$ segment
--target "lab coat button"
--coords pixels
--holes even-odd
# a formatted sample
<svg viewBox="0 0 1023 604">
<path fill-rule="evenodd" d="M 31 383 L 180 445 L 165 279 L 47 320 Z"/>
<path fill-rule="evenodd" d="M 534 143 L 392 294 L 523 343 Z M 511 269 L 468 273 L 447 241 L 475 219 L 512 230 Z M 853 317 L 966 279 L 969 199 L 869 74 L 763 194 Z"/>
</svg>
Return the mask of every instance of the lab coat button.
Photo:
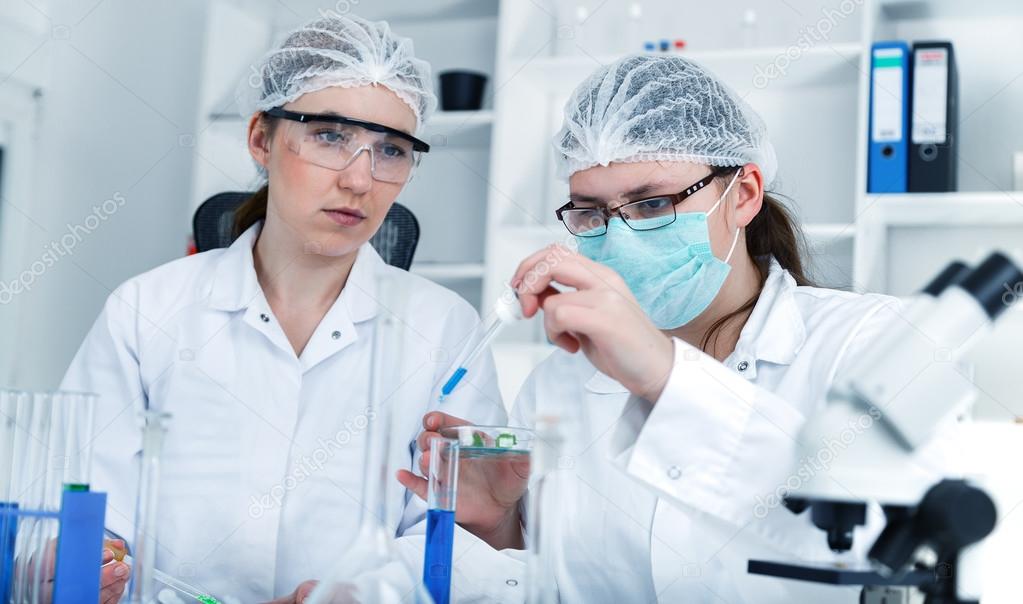
<svg viewBox="0 0 1023 604">
<path fill-rule="evenodd" d="M 332 332 L 331 337 L 335 340 L 339 339 L 341 336 L 341 332 L 336 330 Z"/>
<path fill-rule="evenodd" d="M 668 468 L 667 473 L 668 477 L 673 480 L 677 480 L 681 475 L 681 469 L 677 466 L 674 465 Z"/>
<path fill-rule="evenodd" d="M 264 313 L 260 313 L 260 318 L 264 323 L 268 323 L 270 319 L 268 315 Z"/>
<path fill-rule="evenodd" d="M 742 372 L 747 370 L 749 366 L 748 362 L 744 360 L 744 361 L 739 362 L 737 366 L 738 371 Z"/>
<path fill-rule="evenodd" d="M 515 579 L 510 579 L 506 580 L 506 585 L 511 586 L 513 587 L 518 585 L 518 581 Z"/>
</svg>

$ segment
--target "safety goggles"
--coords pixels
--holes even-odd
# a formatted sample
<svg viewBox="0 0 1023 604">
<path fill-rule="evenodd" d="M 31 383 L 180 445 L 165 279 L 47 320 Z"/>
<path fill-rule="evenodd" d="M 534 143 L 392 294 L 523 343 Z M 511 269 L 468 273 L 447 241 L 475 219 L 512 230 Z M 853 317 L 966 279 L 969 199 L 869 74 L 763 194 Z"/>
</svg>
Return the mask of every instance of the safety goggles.
<svg viewBox="0 0 1023 604">
<path fill-rule="evenodd" d="M 378 181 L 401 184 L 408 182 L 423 153 L 428 152 L 430 147 L 427 143 L 402 131 L 379 124 L 331 114 L 309 114 L 293 112 L 280 108 L 273 108 L 264 112 L 267 116 L 286 120 L 281 131 L 287 147 L 308 163 L 334 170 L 343 170 L 353 163 L 363 151 L 369 152 L 372 177 Z"/>
</svg>

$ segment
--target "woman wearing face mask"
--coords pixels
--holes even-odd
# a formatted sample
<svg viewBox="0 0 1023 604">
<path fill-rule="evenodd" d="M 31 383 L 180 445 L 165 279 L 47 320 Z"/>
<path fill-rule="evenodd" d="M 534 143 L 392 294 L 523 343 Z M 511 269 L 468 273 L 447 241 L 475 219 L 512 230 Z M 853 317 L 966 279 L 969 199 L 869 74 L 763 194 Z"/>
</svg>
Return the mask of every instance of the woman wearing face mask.
<svg viewBox="0 0 1023 604">
<path fill-rule="evenodd" d="M 415 136 L 435 104 L 428 64 L 414 57 L 410 40 L 393 35 L 387 25 L 348 17 L 323 17 L 294 31 L 262 61 L 256 98 L 247 104 L 249 152 L 268 177 L 267 184 L 236 213 L 238 238 L 230 247 L 177 260 L 126 282 L 113 293 L 68 371 L 61 387 L 99 393 L 93 486 L 109 493 L 108 528 L 131 537 L 140 443 L 137 413 L 146 406 L 172 414 L 162 454 L 158 568 L 216 595 L 242 602 L 300 600 L 309 588 L 299 582 L 323 576 L 354 536 L 360 509 L 363 443 L 372 414 L 367 411 L 373 333 L 379 319 L 391 311 L 375 297 L 378 275 L 387 273 L 407 303 L 399 321 L 408 327 L 403 359 L 385 351 L 385 358 L 404 369 L 401 395 L 387 398 L 394 417 L 394 443 L 401 467 L 414 467 L 410 448 L 447 364 L 479 322 L 474 310 L 453 292 L 385 264 L 369 243 L 428 146 Z M 480 422 L 505 421 L 491 362 L 486 362 L 474 386 L 445 401 Z M 414 498 L 407 507 L 402 493 L 403 517 L 381 519 L 399 535 L 425 518 L 425 506 Z M 124 565 L 116 562 L 104 568 L 105 601 L 116 601 L 124 587 Z"/>
<path fill-rule="evenodd" d="M 539 524 L 558 533 L 557 563 L 553 571 L 562 602 L 778 602 L 857 601 L 858 591 L 749 575 L 749 558 L 827 562 L 845 558 L 830 551 L 824 532 L 780 505 L 778 493 L 798 486 L 800 426 L 823 406 L 832 379 L 873 340 L 898 311 L 895 299 L 811 287 L 799 248 L 800 234 L 788 211 L 765 191 L 776 177 L 777 163 L 762 120 L 733 92 L 698 64 L 681 57 L 635 56 L 600 68 L 578 87 L 566 105 L 563 127 L 554 139 L 562 174 L 569 178 L 571 201 L 556 212 L 578 244 L 578 254 L 556 245 L 523 260 L 512 281 L 527 317 L 542 311 L 546 334 L 560 349 L 534 370 L 515 403 L 512 424 L 531 425 L 535 417 L 561 415 L 565 439 L 556 474 L 560 515 Z M 517 597 L 505 581 L 520 581 L 521 566 L 498 550 L 521 548 L 524 480 L 514 473 L 468 474 L 478 484 L 460 485 L 458 509 L 460 548 L 473 551 L 459 570 L 471 585 Z M 847 556 L 858 559 L 879 528 L 879 510 L 871 509 Z M 464 422 L 448 414 L 425 415 L 421 448 L 444 426 Z M 404 472 L 400 480 L 422 496 L 423 482 Z"/>
</svg>

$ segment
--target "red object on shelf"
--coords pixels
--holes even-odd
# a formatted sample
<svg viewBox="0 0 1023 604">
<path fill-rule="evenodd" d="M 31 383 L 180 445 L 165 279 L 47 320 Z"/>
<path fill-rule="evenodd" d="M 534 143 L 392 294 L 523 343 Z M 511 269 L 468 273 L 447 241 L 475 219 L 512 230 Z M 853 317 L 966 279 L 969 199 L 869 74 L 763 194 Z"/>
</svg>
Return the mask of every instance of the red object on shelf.
<svg viewBox="0 0 1023 604">
<path fill-rule="evenodd" d="M 679 51 L 683 50 L 686 45 L 685 41 L 681 39 L 676 39 L 674 42 L 674 50 Z"/>
</svg>

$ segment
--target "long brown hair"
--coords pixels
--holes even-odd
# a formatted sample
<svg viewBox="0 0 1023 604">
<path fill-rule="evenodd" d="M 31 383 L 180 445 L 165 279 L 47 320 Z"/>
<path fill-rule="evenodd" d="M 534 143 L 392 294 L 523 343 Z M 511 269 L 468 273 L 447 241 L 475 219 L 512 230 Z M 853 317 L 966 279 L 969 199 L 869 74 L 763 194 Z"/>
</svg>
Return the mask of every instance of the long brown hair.
<svg viewBox="0 0 1023 604">
<path fill-rule="evenodd" d="M 255 223 L 266 218 L 268 202 L 268 185 L 264 185 L 241 204 L 235 212 L 233 230 L 233 236 L 237 237 Z M 260 119 L 266 131 L 266 140 L 268 144 L 273 136 L 276 129 L 277 121 L 261 113 Z"/>
<path fill-rule="evenodd" d="M 716 342 L 724 326 L 737 317 L 743 316 L 754 308 L 768 276 L 770 257 L 774 257 L 781 266 L 791 274 L 797 285 L 804 286 L 815 285 L 808 275 L 804 266 L 805 238 L 790 210 L 780 201 L 777 194 L 765 191 L 761 210 L 746 228 L 745 240 L 748 252 L 759 274 L 759 285 L 756 293 L 739 308 L 725 315 L 713 323 L 701 343 L 701 350 L 707 351 L 712 341 Z M 736 171 L 736 167 L 715 167 L 712 172 L 717 181 L 725 186 Z"/>
</svg>

